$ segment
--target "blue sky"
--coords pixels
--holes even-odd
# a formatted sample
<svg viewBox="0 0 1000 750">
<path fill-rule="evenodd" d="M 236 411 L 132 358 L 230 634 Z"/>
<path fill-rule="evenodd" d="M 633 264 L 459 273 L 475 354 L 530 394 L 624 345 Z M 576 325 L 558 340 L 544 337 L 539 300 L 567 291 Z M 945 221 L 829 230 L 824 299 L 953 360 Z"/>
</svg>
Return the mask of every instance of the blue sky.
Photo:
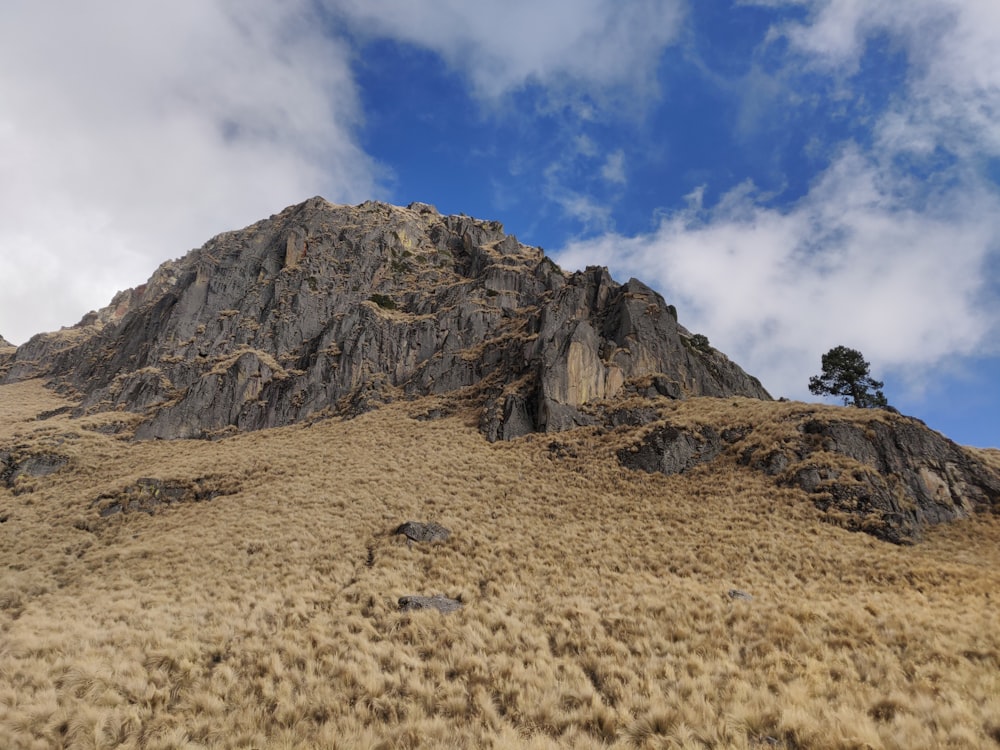
<svg viewBox="0 0 1000 750">
<path fill-rule="evenodd" d="M 155 9 L 121 0 L 38 4 L 12 0 L 0 10 L 0 333 L 18 344 L 37 332 L 71 324 L 121 289 L 141 283 L 160 262 L 317 193 L 347 204 L 372 199 L 433 202 L 442 211 L 500 220 L 525 243 L 540 245 L 566 269 L 607 264 L 616 278 L 640 277 L 678 307 L 680 320 L 762 379 L 773 395 L 812 400 L 805 387 L 827 349 L 843 343 L 863 351 L 893 404 L 964 444 L 1000 446 L 1000 6 L 991 0 L 885 0 L 877 5 L 851 0 L 509 0 L 503 3 L 454 0 L 182 0 Z"/>
</svg>

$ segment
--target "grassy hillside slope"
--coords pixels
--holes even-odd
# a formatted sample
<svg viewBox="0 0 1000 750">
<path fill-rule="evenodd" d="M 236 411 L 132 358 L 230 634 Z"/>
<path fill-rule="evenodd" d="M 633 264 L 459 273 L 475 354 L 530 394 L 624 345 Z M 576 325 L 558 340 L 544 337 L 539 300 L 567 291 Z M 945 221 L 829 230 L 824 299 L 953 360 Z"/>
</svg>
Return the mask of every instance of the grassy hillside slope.
<svg viewBox="0 0 1000 750">
<path fill-rule="evenodd" d="M 477 415 L 458 408 L 438 419 L 417 419 L 452 405 L 432 400 L 395 404 L 346 422 L 332 420 L 236 436 L 225 440 L 131 443 L 106 432 L 121 413 L 75 419 L 50 413 L 66 403 L 34 381 L 0 387 L 0 447 L 15 456 L 55 455 L 69 460 L 52 475 L 15 477 L 0 493 L 0 748 L 614 747 L 971 748 L 1000 746 L 1000 521 L 986 517 L 934 528 L 917 547 L 897 547 L 829 525 L 801 491 L 775 488 L 762 474 L 727 464 L 667 477 L 624 471 L 614 457 L 628 431 L 597 435 L 590 429 L 489 445 L 476 429 Z M 143 477 L 224 492 L 210 500 L 157 504 L 150 513 L 126 509 L 129 490 Z M 445 544 L 410 545 L 390 532 L 405 520 L 436 520 L 454 532 Z M 400 596 L 439 593 L 462 599 L 462 611 L 399 613 Z M 729 402 L 696 399 L 674 405 L 676 420 L 721 420 Z M 741 402 L 758 422 L 791 405 Z M 731 588 L 749 592 L 753 600 L 731 599 Z"/>
</svg>

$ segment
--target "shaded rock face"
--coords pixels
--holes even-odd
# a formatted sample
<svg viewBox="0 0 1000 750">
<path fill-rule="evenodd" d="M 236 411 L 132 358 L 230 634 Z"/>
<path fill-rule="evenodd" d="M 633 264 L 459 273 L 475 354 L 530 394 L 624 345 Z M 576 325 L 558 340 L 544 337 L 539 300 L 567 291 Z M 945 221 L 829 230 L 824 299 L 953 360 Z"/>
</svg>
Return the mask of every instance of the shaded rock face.
<svg viewBox="0 0 1000 750">
<path fill-rule="evenodd" d="M 628 468 L 642 470 L 649 473 L 658 472 L 670 475 L 681 473 L 697 465 L 709 462 L 721 453 L 727 444 L 734 442 L 744 435 L 738 431 L 727 430 L 721 433 L 710 427 L 704 427 L 697 431 L 681 430 L 669 425 L 652 430 L 634 450 L 623 449 L 618 452 L 619 462 Z"/>
<path fill-rule="evenodd" d="M 848 529 L 861 530 L 893 543 L 909 543 L 917 539 L 925 526 L 967 517 L 978 511 L 1000 512 L 1000 475 L 975 455 L 911 418 L 895 416 L 863 422 L 814 419 L 806 413 L 796 426 L 793 436 L 774 448 L 773 438 L 758 441 L 751 426 L 735 427 L 720 432 L 708 427 L 697 429 L 666 425 L 655 427 L 634 446 L 619 451 L 618 459 L 625 467 L 670 475 L 684 472 L 700 464 L 728 460 L 773 477 L 778 485 L 798 487 L 811 495 L 818 506 Z"/>
<path fill-rule="evenodd" d="M 872 533 L 892 541 L 907 541 L 916 536 L 922 526 L 968 517 L 973 511 L 1000 510 L 1000 477 L 981 461 L 948 439 L 913 420 L 891 424 L 876 422 L 867 425 L 814 421 L 803 424 L 802 430 L 807 439 L 800 451 L 803 459 L 788 469 L 788 481 L 813 494 L 830 494 L 820 502 L 845 511 L 860 514 Z M 849 473 L 810 465 L 811 458 L 818 452 L 831 452 L 853 459 L 864 467 Z"/>
<path fill-rule="evenodd" d="M 490 440 L 508 439 L 534 431 L 557 431 L 588 422 L 581 405 L 613 396 L 636 378 L 655 378 L 660 391 L 674 398 L 699 395 L 769 397 L 759 383 L 716 350 L 695 348 L 664 299 L 636 279 L 620 285 L 601 267 L 567 275 L 535 248 L 523 246 L 498 223 L 440 214 L 426 203 L 400 208 L 374 202 L 347 208 L 315 198 L 245 229 L 220 235 L 182 259 L 163 264 L 145 285 L 118 294 L 109 307 L 88 315 L 74 328 L 32 338 L 7 362 L 6 382 L 44 375 L 84 395 L 83 410 L 127 409 L 148 415 L 136 433 L 139 438 L 201 437 L 294 423 L 316 413 L 353 415 L 392 399 L 465 390 L 482 404 L 481 428 Z"/>
</svg>

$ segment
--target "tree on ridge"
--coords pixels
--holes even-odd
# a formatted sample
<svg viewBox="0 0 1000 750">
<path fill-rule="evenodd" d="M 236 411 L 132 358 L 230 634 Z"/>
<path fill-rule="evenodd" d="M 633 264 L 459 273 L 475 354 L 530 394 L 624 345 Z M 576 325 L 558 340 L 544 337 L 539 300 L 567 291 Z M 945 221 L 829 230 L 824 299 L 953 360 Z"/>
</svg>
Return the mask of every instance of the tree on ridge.
<svg viewBox="0 0 1000 750">
<path fill-rule="evenodd" d="M 885 384 L 870 377 L 870 365 L 859 351 L 843 346 L 837 346 L 822 356 L 822 371 L 821 375 L 811 377 L 809 383 L 810 392 L 817 395 L 827 395 L 842 396 L 845 404 L 861 408 L 883 408 L 889 405 L 881 389 Z"/>
</svg>

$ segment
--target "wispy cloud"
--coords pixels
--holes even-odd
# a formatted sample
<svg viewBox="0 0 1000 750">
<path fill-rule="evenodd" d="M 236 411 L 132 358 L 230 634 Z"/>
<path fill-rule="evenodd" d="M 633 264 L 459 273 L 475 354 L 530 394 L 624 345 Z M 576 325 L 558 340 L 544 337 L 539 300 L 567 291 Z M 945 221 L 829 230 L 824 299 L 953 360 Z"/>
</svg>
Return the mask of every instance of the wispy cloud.
<svg viewBox="0 0 1000 750">
<path fill-rule="evenodd" d="M 549 165 L 544 172 L 543 194 L 547 200 L 556 205 L 563 214 L 584 226 L 592 233 L 611 230 L 611 206 L 590 195 L 584 190 L 575 188 L 576 181 L 566 174 L 576 167 L 572 160 L 556 162 Z"/>
<path fill-rule="evenodd" d="M 655 95 L 656 71 L 662 49 L 678 36 L 684 4 L 681 0 L 644 0 L 622 3 L 611 0 L 509 0 L 503 3 L 470 3 L 463 0 L 431 0 L 419 4 L 404 0 L 325 0 L 330 10 L 351 22 L 363 34 L 388 36 L 433 50 L 469 78 L 478 96 L 490 101 L 533 83 L 556 91 L 581 87 L 592 96 L 634 96 L 637 91 Z"/>
</svg>

